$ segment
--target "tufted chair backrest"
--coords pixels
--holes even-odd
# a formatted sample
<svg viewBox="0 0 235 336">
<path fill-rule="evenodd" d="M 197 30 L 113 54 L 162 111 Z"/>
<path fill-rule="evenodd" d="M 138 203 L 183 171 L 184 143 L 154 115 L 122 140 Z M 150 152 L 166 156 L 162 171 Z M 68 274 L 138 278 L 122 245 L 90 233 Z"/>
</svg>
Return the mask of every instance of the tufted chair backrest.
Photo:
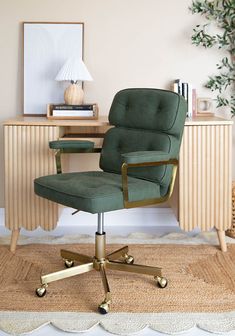
<svg viewBox="0 0 235 336">
<path fill-rule="evenodd" d="M 121 154 L 130 152 L 141 151 L 164 151 L 170 154 L 170 158 L 178 158 L 181 140 L 183 131 L 187 108 L 186 103 L 183 97 L 173 92 L 159 89 L 137 89 L 126 89 L 118 92 L 115 96 L 109 114 L 109 123 L 114 126 L 105 135 L 103 146 L 100 159 L 100 168 L 105 171 L 120 174 L 121 172 L 122 159 Z M 171 178 L 172 166 L 132 168 L 129 175 L 155 182 L 160 184 L 162 195 L 166 194 Z"/>
</svg>

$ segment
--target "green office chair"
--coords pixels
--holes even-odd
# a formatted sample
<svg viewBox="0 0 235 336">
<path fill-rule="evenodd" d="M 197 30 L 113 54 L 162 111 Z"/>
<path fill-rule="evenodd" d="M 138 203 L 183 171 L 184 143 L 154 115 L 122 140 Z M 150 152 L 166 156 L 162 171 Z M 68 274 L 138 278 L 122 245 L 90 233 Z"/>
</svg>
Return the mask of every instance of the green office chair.
<svg viewBox="0 0 235 336">
<path fill-rule="evenodd" d="M 40 177 L 35 180 L 35 193 L 40 196 L 66 206 L 94 214 L 98 213 L 98 225 L 95 237 L 95 256 L 93 257 L 61 249 L 61 256 L 65 261 L 65 265 L 68 269 L 41 276 L 41 287 L 36 290 L 36 294 L 40 297 L 45 295 L 48 283 L 90 271 L 94 269 L 100 272 L 105 292 L 105 299 L 98 307 L 99 312 L 105 314 L 110 310 L 111 296 L 105 270 L 113 270 L 144 274 L 153 276 L 158 286 L 162 288 L 166 287 L 168 281 L 162 276 L 161 268 L 141 265 L 134 263 L 134 258 L 128 254 L 128 245 L 110 254 L 106 255 L 104 224 L 104 212 L 126 208 L 138 207 L 165 202 L 172 194 L 177 168 L 179 151 L 187 109 L 185 100 L 177 94 L 170 91 L 155 89 L 125 89 L 115 95 L 109 114 L 109 121 L 113 128 L 109 129 L 105 136 L 100 158 L 100 167 L 102 171 L 63 173 L 58 169 L 59 174 Z M 53 142 L 50 147 L 59 149 L 63 152 L 68 152 L 70 145 L 73 152 L 77 150 L 77 142 Z M 80 142 L 81 149 L 85 151 L 92 150 L 93 145 L 88 142 Z M 74 261 L 81 263 L 74 267 Z"/>
</svg>

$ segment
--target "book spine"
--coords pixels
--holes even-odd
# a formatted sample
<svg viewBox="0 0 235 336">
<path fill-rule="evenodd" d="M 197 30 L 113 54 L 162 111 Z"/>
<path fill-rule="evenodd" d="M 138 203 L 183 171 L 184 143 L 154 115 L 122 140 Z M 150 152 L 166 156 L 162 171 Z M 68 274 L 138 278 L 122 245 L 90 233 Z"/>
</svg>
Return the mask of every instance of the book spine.
<svg viewBox="0 0 235 336">
<path fill-rule="evenodd" d="M 177 84 L 178 88 L 178 94 L 182 95 L 182 81 L 179 79 L 177 79 L 173 82 Z"/>
<path fill-rule="evenodd" d="M 65 117 L 93 117 L 94 115 L 94 111 L 92 110 L 53 110 L 52 113 L 53 117 L 54 116 L 60 117 L 58 116 Z"/>
<path fill-rule="evenodd" d="M 188 84 L 188 113 L 187 115 L 190 119 L 192 116 L 192 112 L 193 108 L 192 101 L 193 89 L 191 84 Z"/>
<path fill-rule="evenodd" d="M 194 87 L 192 90 L 192 115 L 195 116 L 197 115 L 197 101 L 196 90 Z"/>
<path fill-rule="evenodd" d="M 179 93 L 178 90 L 179 92 L 178 88 L 178 84 L 175 82 L 174 81 L 172 88 L 173 92 L 178 93 Z"/>
<path fill-rule="evenodd" d="M 188 83 L 182 83 L 182 95 L 185 99 L 188 103 Z"/>
<path fill-rule="evenodd" d="M 90 104 L 88 105 L 53 105 L 53 110 L 92 110 L 94 109 L 94 105 L 90 105 Z"/>
<path fill-rule="evenodd" d="M 196 101 L 196 90 L 191 83 L 185 82 L 184 82 L 180 79 L 175 79 L 172 85 L 172 89 L 175 93 L 176 92 L 184 97 L 187 103 L 187 117 L 192 118 L 194 115 L 195 117 L 197 113 L 196 108 L 197 110 Z"/>
</svg>

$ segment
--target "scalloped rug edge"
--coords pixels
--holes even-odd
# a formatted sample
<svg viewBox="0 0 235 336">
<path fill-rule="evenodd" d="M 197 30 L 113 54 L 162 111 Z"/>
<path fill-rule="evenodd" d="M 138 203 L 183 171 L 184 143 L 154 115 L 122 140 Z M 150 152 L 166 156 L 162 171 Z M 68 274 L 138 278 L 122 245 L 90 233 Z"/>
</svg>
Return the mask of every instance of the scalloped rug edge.
<svg viewBox="0 0 235 336">
<path fill-rule="evenodd" d="M 148 327 L 156 331 L 172 335 L 188 331 L 195 327 L 213 333 L 221 333 L 235 331 L 235 311 L 223 313 L 110 313 L 104 316 L 97 313 L 86 313 L 50 312 L 46 313 L 30 312 L 0 312 L 0 330 L 13 335 L 27 334 L 37 330 L 46 325 L 50 324 L 62 331 L 69 332 L 84 332 L 89 331 L 94 327 L 99 325 L 106 331 L 120 335 L 130 335 L 141 331 Z"/>
</svg>

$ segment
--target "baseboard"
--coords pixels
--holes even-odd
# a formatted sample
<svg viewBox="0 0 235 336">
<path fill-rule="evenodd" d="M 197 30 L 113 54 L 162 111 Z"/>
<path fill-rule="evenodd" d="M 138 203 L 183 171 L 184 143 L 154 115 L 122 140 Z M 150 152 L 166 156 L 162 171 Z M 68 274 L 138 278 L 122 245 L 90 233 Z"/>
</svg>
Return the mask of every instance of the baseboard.
<svg viewBox="0 0 235 336">
<path fill-rule="evenodd" d="M 177 221 L 171 209 L 172 208 L 134 208 L 136 209 L 121 210 L 109 212 L 105 214 L 105 220 L 106 226 L 130 226 L 141 227 L 146 226 L 150 227 L 157 226 L 174 226 L 178 225 Z M 84 226 L 96 224 L 97 220 L 97 215 L 90 214 L 82 211 L 72 216 L 74 209 L 68 208 L 62 208 L 60 216 L 58 226 L 62 227 L 65 226 L 75 226 L 79 225 Z M 4 209 L 0 207 L 0 226 L 4 226 Z"/>
</svg>

